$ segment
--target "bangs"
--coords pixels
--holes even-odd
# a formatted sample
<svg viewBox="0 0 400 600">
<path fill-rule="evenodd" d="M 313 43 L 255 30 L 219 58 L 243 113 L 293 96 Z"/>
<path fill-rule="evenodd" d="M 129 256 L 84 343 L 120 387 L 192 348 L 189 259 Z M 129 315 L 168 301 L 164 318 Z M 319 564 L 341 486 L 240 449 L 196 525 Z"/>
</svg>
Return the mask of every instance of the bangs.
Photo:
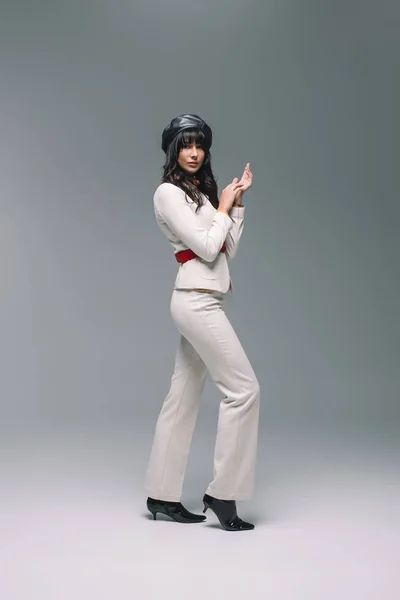
<svg viewBox="0 0 400 600">
<path fill-rule="evenodd" d="M 183 131 L 179 134 L 178 145 L 179 151 L 183 146 L 184 144 L 193 143 L 200 144 L 205 146 L 206 137 L 202 131 L 196 128 L 188 129 Z"/>
</svg>

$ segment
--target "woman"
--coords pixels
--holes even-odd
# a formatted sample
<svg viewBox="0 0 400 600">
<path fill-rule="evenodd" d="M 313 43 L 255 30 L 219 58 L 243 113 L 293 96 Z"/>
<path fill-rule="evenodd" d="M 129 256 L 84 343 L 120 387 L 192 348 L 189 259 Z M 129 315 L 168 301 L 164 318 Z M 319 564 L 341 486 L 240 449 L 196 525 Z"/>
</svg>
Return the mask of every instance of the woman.
<svg viewBox="0 0 400 600">
<path fill-rule="evenodd" d="M 155 520 L 157 511 L 166 514 L 178 522 L 192 523 L 202 521 L 207 517 L 189 512 L 180 501 L 187 460 L 207 372 L 223 395 L 220 406 L 214 458 L 213 478 L 203 497 L 204 511 L 211 507 L 225 530 L 238 531 L 254 529 L 254 525 L 238 518 L 235 501 L 249 499 L 253 491 L 257 446 L 260 394 L 258 381 L 238 338 L 224 311 L 225 294 L 231 289 L 228 262 L 236 253 L 242 233 L 245 208 L 241 202 L 244 193 L 252 185 L 252 174 L 248 162 L 240 181 L 235 177 L 218 198 L 216 182 L 211 167 L 212 131 L 198 115 L 184 114 L 173 119 L 162 133 L 162 148 L 166 154 L 163 178 L 154 195 L 154 209 L 158 225 L 173 247 L 176 260 L 180 263 L 171 300 L 171 314 L 175 325 L 181 334 L 170 388 L 158 417 L 145 480 L 145 488 L 148 493 L 147 507 Z"/>
</svg>

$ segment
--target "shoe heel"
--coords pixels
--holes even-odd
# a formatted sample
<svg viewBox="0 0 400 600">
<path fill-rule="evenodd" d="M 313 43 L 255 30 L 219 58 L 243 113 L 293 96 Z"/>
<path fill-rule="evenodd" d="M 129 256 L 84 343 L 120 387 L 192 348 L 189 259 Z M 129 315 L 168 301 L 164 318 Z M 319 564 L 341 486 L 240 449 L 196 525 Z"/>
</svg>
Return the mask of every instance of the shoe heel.
<svg viewBox="0 0 400 600">
<path fill-rule="evenodd" d="M 209 505 L 204 502 L 204 510 L 202 511 L 204 514 L 209 507 Z"/>
<path fill-rule="evenodd" d="M 156 520 L 156 517 L 157 511 L 153 512 L 154 511 L 150 511 L 153 516 L 153 520 Z"/>
</svg>

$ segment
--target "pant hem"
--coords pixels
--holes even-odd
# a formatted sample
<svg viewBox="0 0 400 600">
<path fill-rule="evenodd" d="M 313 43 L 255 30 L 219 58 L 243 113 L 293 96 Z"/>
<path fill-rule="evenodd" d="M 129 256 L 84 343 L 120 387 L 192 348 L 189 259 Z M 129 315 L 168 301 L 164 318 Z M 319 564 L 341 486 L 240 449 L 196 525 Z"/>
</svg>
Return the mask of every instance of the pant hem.
<svg viewBox="0 0 400 600">
<path fill-rule="evenodd" d="M 148 496 L 157 500 L 169 501 L 176 502 L 180 502 L 181 500 L 181 496 L 165 494 L 159 492 L 155 493 L 148 490 L 146 490 Z"/>
<path fill-rule="evenodd" d="M 217 499 L 226 500 L 235 500 L 240 501 L 245 500 L 249 500 L 253 497 L 253 493 L 247 494 L 228 494 L 220 493 L 213 491 L 207 490 L 205 493 Z"/>
</svg>

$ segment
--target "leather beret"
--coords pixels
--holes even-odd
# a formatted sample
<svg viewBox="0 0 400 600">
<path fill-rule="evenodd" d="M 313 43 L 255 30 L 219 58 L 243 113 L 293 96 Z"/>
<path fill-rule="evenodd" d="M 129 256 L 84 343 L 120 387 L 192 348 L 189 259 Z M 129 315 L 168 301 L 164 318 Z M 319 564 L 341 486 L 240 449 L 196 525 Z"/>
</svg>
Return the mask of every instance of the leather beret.
<svg viewBox="0 0 400 600">
<path fill-rule="evenodd" d="M 166 153 L 169 146 L 178 133 L 186 129 L 198 128 L 204 133 L 209 146 L 211 147 L 212 141 L 212 133 L 211 129 L 204 120 L 197 115 L 193 114 L 183 114 L 174 118 L 167 127 L 166 126 L 162 133 L 162 150 Z"/>
</svg>

